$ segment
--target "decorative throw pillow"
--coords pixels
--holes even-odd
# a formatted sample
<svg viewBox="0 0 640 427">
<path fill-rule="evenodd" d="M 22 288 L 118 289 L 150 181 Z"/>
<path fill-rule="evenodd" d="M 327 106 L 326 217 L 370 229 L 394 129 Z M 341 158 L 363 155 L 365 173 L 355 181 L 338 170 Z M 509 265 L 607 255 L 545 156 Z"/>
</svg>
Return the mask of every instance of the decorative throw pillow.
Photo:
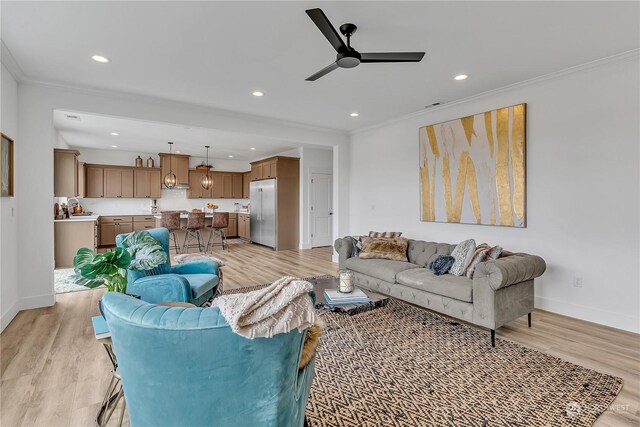
<svg viewBox="0 0 640 427">
<path fill-rule="evenodd" d="M 218 267 L 221 267 L 225 266 L 225 262 L 222 260 L 213 256 L 197 253 L 192 253 L 190 254 L 180 254 L 174 256 L 174 261 L 178 264 L 202 260 L 210 260 L 218 264 Z"/>
<path fill-rule="evenodd" d="M 451 254 L 451 255 L 455 260 L 453 265 L 449 271 L 449 273 L 454 275 L 459 276 L 463 275 L 469 260 L 473 254 L 475 250 L 476 244 L 474 239 L 468 239 L 458 244 L 454 249 Z"/>
<path fill-rule="evenodd" d="M 357 257 L 362 249 L 362 242 L 361 240 L 362 236 L 352 236 L 353 240 L 352 257 Z"/>
<path fill-rule="evenodd" d="M 473 278 L 474 271 L 479 263 L 489 260 L 494 260 L 498 258 L 502 252 L 502 248 L 499 246 L 490 247 L 487 243 L 483 243 L 478 245 L 467 265 L 464 274 L 469 278 Z"/>
<path fill-rule="evenodd" d="M 362 236 L 362 249 L 359 255 L 360 258 L 365 259 L 387 259 L 408 262 L 407 255 L 408 240 L 402 237 L 377 239 L 366 236 Z"/>
<path fill-rule="evenodd" d="M 402 233 L 403 232 L 382 232 L 370 231 L 368 236 L 374 238 L 392 238 L 401 237 Z"/>
<path fill-rule="evenodd" d="M 450 269 L 455 261 L 455 258 L 449 255 L 440 255 L 433 260 L 429 263 L 428 268 L 437 276 L 446 274 Z"/>
</svg>

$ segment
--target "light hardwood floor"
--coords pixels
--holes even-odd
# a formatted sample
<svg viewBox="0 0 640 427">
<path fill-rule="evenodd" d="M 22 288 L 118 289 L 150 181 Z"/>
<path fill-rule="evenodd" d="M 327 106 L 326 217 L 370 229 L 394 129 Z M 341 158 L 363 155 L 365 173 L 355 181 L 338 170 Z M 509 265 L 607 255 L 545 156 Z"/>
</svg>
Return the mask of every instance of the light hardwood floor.
<svg viewBox="0 0 640 427">
<path fill-rule="evenodd" d="M 109 380 L 109 362 L 103 348 L 95 341 L 89 317 L 98 314 L 97 304 L 104 290 L 91 290 L 58 295 L 56 306 L 20 312 L 0 336 L 0 423 L 2 427 L 25 426 L 93 426 L 96 414 Z M 497 330 L 498 336 L 598 371 L 622 377 L 625 383 L 612 408 L 598 419 L 595 426 L 629 426 L 640 425 L 640 336 L 539 310 L 534 312 L 534 324 L 532 329 L 527 328 L 525 317 Z M 331 262 L 331 248 L 275 252 L 255 245 L 239 244 L 235 241 L 228 252 L 215 252 L 228 264 L 224 268 L 226 289 L 269 282 L 286 274 L 305 277 L 336 273 L 337 265 Z"/>
</svg>

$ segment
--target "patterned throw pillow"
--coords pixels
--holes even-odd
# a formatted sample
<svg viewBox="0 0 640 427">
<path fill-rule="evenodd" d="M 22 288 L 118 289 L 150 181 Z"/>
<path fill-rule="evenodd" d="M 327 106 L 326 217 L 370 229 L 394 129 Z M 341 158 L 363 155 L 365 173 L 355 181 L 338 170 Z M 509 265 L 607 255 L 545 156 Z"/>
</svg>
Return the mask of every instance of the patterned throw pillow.
<svg viewBox="0 0 640 427">
<path fill-rule="evenodd" d="M 457 276 L 461 276 L 464 274 L 465 268 L 474 252 L 476 247 L 474 239 L 468 239 L 458 244 L 454 249 L 451 254 L 451 255 L 455 260 L 453 265 L 449 271 L 450 274 Z"/>
<path fill-rule="evenodd" d="M 490 247 L 487 243 L 483 243 L 477 246 L 465 269 L 464 273 L 468 278 L 472 279 L 476 268 L 479 263 L 489 260 L 494 260 L 498 258 L 502 252 L 502 248 L 499 246 Z"/>
<path fill-rule="evenodd" d="M 370 231 L 368 236 L 374 238 L 392 238 L 401 237 L 402 233 L 403 232 L 382 232 Z"/>
<path fill-rule="evenodd" d="M 408 239 L 400 237 L 394 238 L 385 238 L 377 239 L 366 236 L 362 236 L 362 249 L 359 255 L 360 258 L 365 259 L 385 259 L 408 262 L 407 255 Z"/>
<path fill-rule="evenodd" d="M 452 256 L 446 255 L 439 255 L 434 260 L 429 263 L 428 268 L 437 276 L 445 274 L 449 271 L 455 260 Z"/>
</svg>

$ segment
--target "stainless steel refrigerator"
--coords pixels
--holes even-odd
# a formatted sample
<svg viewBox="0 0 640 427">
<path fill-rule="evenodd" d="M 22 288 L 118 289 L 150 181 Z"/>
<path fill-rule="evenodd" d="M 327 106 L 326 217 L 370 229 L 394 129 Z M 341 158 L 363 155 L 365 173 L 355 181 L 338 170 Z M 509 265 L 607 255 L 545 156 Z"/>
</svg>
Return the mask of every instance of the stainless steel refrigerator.
<svg viewBox="0 0 640 427">
<path fill-rule="evenodd" d="M 266 179 L 268 180 L 254 181 L 250 183 L 250 237 L 252 242 L 271 247 L 275 249 L 277 245 L 276 214 L 277 204 L 276 179 Z"/>
</svg>

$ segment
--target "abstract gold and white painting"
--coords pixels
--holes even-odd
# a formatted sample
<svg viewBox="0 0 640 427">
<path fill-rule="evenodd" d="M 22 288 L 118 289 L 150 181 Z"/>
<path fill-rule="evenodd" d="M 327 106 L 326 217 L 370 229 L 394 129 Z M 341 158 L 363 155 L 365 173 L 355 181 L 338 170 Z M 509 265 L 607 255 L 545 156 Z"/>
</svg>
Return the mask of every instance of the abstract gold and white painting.
<svg viewBox="0 0 640 427">
<path fill-rule="evenodd" d="M 524 103 L 446 122 L 423 127 L 419 129 L 420 149 L 421 219 L 425 221 L 525 227 L 526 202 L 525 197 L 526 157 L 525 139 L 526 107 Z"/>
</svg>

